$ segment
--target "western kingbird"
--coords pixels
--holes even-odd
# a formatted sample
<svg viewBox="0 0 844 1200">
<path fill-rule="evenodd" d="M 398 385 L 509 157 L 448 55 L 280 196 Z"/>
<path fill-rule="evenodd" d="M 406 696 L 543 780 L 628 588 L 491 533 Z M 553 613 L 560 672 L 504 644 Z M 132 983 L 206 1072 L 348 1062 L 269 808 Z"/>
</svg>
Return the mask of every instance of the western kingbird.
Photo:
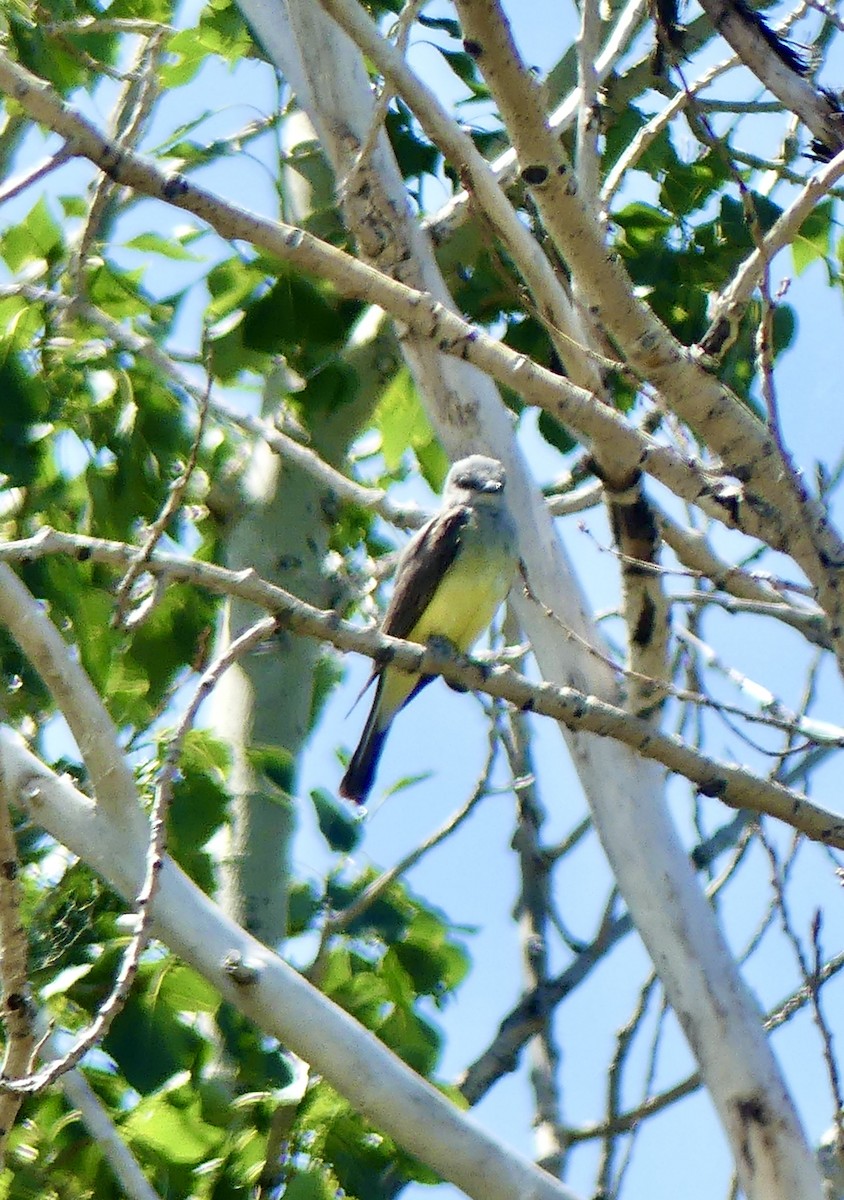
<svg viewBox="0 0 844 1200">
<path fill-rule="evenodd" d="M 474 454 L 454 464 L 446 477 L 441 510 L 413 536 L 399 559 L 394 589 L 381 627 L 382 633 L 424 644 L 436 637 L 448 639 L 461 653 L 467 653 L 488 624 L 507 595 L 515 577 L 518 560 L 516 526 L 504 502 L 505 470 L 498 460 Z M 374 669 L 369 681 L 378 676 L 376 693 L 361 739 L 340 785 L 340 795 L 363 804 L 372 785 L 378 763 L 392 719 L 433 677 L 412 674 L 392 666 Z"/>
</svg>

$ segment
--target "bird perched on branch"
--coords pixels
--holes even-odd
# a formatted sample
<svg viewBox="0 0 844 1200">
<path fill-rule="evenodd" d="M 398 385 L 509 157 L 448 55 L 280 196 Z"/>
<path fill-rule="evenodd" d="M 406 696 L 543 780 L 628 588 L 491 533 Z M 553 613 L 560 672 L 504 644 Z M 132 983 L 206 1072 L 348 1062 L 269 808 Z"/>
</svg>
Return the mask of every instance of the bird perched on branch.
<svg viewBox="0 0 844 1200">
<path fill-rule="evenodd" d="M 504 498 L 506 474 L 500 461 L 474 454 L 453 464 L 445 481 L 441 510 L 414 535 L 399 558 L 394 590 L 380 630 L 385 634 L 424 644 L 433 639 L 445 639 L 463 654 L 469 651 L 508 594 L 515 577 L 518 561 L 516 528 Z M 414 675 L 390 665 L 374 669 L 369 681 L 378 680 L 374 700 L 358 746 L 340 785 L 340 795 L 363 804 L 370 790 L 392 719 L 433 677 Z"/>
</svg>

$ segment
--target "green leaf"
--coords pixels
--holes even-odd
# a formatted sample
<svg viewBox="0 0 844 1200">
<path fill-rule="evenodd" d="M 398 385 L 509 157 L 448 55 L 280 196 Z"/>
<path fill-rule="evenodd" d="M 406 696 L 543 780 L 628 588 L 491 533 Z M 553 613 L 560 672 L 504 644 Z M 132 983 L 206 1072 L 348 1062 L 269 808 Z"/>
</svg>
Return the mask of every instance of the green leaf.
<svg viewBox="0 0 844 1200">
<path fill-rule="evenodd" d="M 317 1168 L 313 1168 L 305 1172 L 296 1172 L 286 1183 L 284 1189 L 284 1200 L 335 1200 L 337 1193 L 337 1186 Z"/>
<path fill-rule="evenodd" d="M 463 50 L 459 51 L 446 50 L 442 47 L 435 47 L 454 73 L 470 90 L 475 99 L 487 99 L 491 96 L 489 91 L 479 74 L 477 67 L 473 58 Z"/>
<path fill-rule="evenodd" d="M 187 250 L 175 236 L 165 237 L 152 232 L 139 234 L 125 244 L 126 248 L 157 254 L 170 259 L 191 262 L 202 262 L 203 258 Z"/>
<path fill-rule="evenodd" d="M 541 410 L 539 415 L 538 422 L 538 430 L 545 441 L 555 448 L 562 454 L 569 454 L 578 444 L 575 438 L 568 432 L 566 428 L 545 410 Z"/>
<path fill-rule="evenodd" d="M 64 195 L 58 197 L 60 203 L 65 216 L 81 218 L 85 217 L 88 211 L 88 206 L 83 198 L 77 195 Z"/>
<path fill-rule="evenodd" d="M 729 166 L 723 155 L 712 151 L 707 151 L 693 163 L 684 163 L 678 159 L 666 170 L 660 191 L 660 202 L 669 210 L 681 216 L 685 216 L 703 207 L 715 191 L 731 178 Z"/>
<path fill-rule="evenodd" d="M 208 1052 L 209 1046 L 198 1032 L 184 1023 L 173 1004 L 159 996 L 170 962 L 147 962 L 141 963 L 135 986 L 124 1007 L 115 1019 L 102 1046 L 115 1059 L 128 1082 L 144 1095 L 162 1086 L 177 1073 L 194 1063 L 202 1051 Z M 115 959 L 109 954 L 112 966 Z"/>
<path fill-rule="evenodd" d="M 280 277 L 267 294 L 254 301 L 246 308 L 243 331 L 244 346 L 248 349 L 269 353 L 288 352 L 294 348 L 306 345 L 312 353 L 314 348 L 339 345 L 344 338 L 347 325 L 342 309 L 336 302 L 327 285 L 315 283 L 290 269 L 284 268 Z"/>
<path fill-rule="evenodd" d="M 294 791 L 295 761 L 291 753 L 283 747 L 253 745 L 247 749 L 247 760 L 253 771 L 262 776 L 274 786 L 289 796 Z"/>
<path fill-rule="evenodd" d="M 804 221 L 791 245 L 792 256 L 796 273 L 801 274 L 815 261 L 827 258 L 831 251 L 831 239 L 833 223 L 833 205 L 831 200 L 827 200 L 815 207 Z"/>
<path fill-rule="evenodd" d="M 457 40 L 462 39 L 462 32 L 461 27 L 458 21 L 447 18 L 438 18 L 430 17 L 420 13 L 416 19 L 423 27 L 444 31 Z"/>
<path fill-rule="evenodd" d="M 417 1013 L 407 1008 L 395 1007 L 389 1017 L 383 1022 L 378 1031 L 379 1037 L 413 1069 L 423 1076 L 428 1076 L 433 1072 L 438 1062 L 441 1045 L 441 1037 L 437 1030 Z"/>
<path fill-rule="evenodd" d="M 215 988 L 200 974 L 185 964 L 174 962 L 165 969 L 158 985 L 157 997 L 159 1002 L 168 1005 L 176 1011 L 194 1013 L 216 1013 L 222 999 Z"/>
<path fill-rule="evenodd" d="M 167 45 L 168 61 L 164 62 L 159 70 L 160 83 L 164 88 L 171 89 L 180 87 L 190 82 L 198 72 L 204 63 L 208 49 L 202 42 L 197 28 L 179 30 L 169 38 Z"/>
<path fill-rule="evenodd" d="M 314 886 L 310 883 L 294 883 L 291 888 L 288 899 L 288 936 L 293 937 L 305 932 L 311 928 L 322 907 L 321 898 Z"/>
<path fill-rule="evenodd" d="M 397 470 L 406 451 L 412 448 L 418 452 L 431 444 L 434 440 L 433 432 L 419 400 L 411 374 L 406 367 L 402 367 L 395 375 L 382 394 L 373 417 L 374 425 L 380 430 L 382 439 L 382 452 L 388 472 Z"/>
<path fill-rule="evenodd" d="M 21 223 L 12 226 L 5 232 L 0 243 L 3 257 L 12 272 L 18 273 L 25 264 L 41 259 L 48 262 L 58 253 L 63 243 L 61 228 L 51 215 L 46 198 L 42 196 Z"/>
<path fill-rule="evenodd" d="M 347 927 L 351 934 L 359 934 L 365 931 L 372 931 L 387 943 L 391 943 L 404 934 L 413 915 L 413 909 L 401 885 L 396 884 L 384 893 Z M 332 910 L 339 911 L 349 906 L 357 897 L 377 876 L 375 870 L 365 872 L 352 884 L 333 878 L 329 880 L 326 890 L 326 902 Z"/>
<path fill-rule="evenodd" d="M 170 1094 L 165 1090 L 154 1094 L 141 1101 L 122 1125 L 123 1132 L 136 1147 L 151 1151 L 170 1163 L 194 1166 L 204 1161 L 220 1148 L 224 1134 L 219 1128 L 208 1124 L 202 1119 L 200 1097 L 195 1094 L 184 1103 L 177 1089 Z"/>
<path fill-rule="evenodd" d="M 336 800 L 325 789 L 314 789 L 309 793 L 315 810 L 320 830 L 332 850 L 345 854 L 349 853 L 359 844 L 362 834 L 363 826 L 355 814 Z"/>
<path fill-rule="evenodd" d="M 445 990 L 454 990 L 467 975 L 469 964 L 468 957 L 463 949 L 446 941 L 441 944 L 426 943 L 420 939 L 408 939 L 395 943 L 388 953 L 394 955 L 413 982 L 414 987 L 419 993 L 436 996 Z"/>
</svg>

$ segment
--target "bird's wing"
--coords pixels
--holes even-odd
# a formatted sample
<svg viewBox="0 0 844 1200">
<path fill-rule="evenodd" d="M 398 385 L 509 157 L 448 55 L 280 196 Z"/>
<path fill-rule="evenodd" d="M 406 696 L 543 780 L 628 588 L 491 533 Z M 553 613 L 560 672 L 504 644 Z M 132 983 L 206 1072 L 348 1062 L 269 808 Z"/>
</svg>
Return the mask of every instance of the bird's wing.
<svg viewBox="0 0 844 1200">
<path fill-rule="evenodd" d="M 460 546 L 460 534 L 470 517 L 469 507 L 460 505 L 436 516 L 418 531 L 407 545 L 399 564 L 393 593 L 380 630 L 385 634 L 401 638 L 407 638 L 428 606 L 444 575 L 453 562 Z"/>
</svg>

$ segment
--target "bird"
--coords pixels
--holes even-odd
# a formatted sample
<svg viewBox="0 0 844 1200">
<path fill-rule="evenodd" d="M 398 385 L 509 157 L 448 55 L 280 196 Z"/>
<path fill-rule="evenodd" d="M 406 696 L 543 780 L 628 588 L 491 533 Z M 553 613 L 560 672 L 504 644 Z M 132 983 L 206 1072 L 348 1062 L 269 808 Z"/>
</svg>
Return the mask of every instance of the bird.
<svg viewBox="0 0 844 1200">
<path fill-rule="evenodd" d="M 384 634 L 424 644 L 434 640 L 445 640 L 461 653 L 468 653 L 510 591 L 518 568 L 517 528 L 505 501 L 506 472 L 501 462 L 475 453 L 454 463 L 446 476 L 440 510 L 414 534 L 399 558 L 393 593 L 380 628 Z M 374 668 L 364 690 L 377 678 L 375 697 L 358 745 L 339 786 L 340 796 L 363 805 L 369 795 L 391 723 L 397 714 L 434 677 L 416 675 L 388 665 Z"/>
</svg>

